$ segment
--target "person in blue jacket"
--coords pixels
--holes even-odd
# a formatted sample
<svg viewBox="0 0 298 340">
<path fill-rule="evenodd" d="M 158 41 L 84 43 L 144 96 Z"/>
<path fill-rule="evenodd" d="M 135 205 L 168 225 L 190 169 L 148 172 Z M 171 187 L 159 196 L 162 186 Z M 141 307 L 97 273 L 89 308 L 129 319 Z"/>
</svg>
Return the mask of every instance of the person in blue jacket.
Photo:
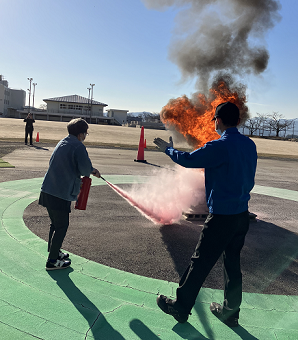
<svg viewBox="0 0 298 340">
<path fill-rule="evenodd" d="M 100 174 L 98 170 L 93 167 L 88 155 L 86 148 L 83 143 L 87 135 L 88 125 L 85 120 L 78 118 L 70 121 L 67 126 L 69 135 L 60 141 L 55 148 L 51 156 L 49 163 L 49 167 L 42 184 L 39 200 L 39 204 L 47 208 L 51 223 L 49 234 L 48 249 L 49 254 L 46 266 L 46 270 L 64 269 L 70 266 L 69 254 L 61 252 L 61 248 L 69 225 L 69 214 L 71 210 L 71 201 L 76 201 L 78 195 L 80 190 L 81 180 L 81 176 L 89 176 L 92 174 L 99 178 Z"/>
<path fill-rule="evenodd" d="M 222 305 L 215 302 L 211 303 L 210 309 L 213 314 L 230 327 L 238 327 L 239 312 L 242 299 L 242 276 L 240 264 L 240 254 L 249 226 L 248 202 L 250 198 L 250 192 L 253 188 L 257 162 L 257 154 L 256 147 L 253 141 L 240 133 L 236 127 L 240 123 L 238 106 L 230 102 L 226 102 L 219 105 L 216 109 L 214 118 L 215 130 L 222 136 L 217 140 L 209 141 L 202 147 L 190 153 L 179 151 L 173 148 L 173 143 L 171 137 L 169 143 L 159 138 L 155 138 L 154 142 L 160 150 L 164 152 L 176 163 L 187 168 L 205 168 L 205 185 L 207 205 L 209 209 L 209 214 L 206 219 L 197 245 L 188 267 L 181 278 L 176 293 L 176 299 L 172 299 L 160 294 L 157 299 L 157 304 L 162 311 L 173 316 L 178 322 L 183 323 L 187 321 L 203 283 L 218 259 L 222 256 L 224 268 L 224 300 Z"/>
</svg>

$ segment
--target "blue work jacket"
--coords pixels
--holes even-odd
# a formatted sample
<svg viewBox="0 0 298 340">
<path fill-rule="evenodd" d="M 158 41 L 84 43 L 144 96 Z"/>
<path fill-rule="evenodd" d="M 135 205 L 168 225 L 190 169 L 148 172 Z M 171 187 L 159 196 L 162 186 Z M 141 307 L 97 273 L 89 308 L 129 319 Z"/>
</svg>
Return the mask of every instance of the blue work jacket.
<svg viewBox="0 0 298 340">
<path fill-rule="evenodd" d="M 59 198 L 69 201 L 75 201 L 80 190 L 81 176 L 89 176 L 93 170 L 92 164 L 90 160 L 85 146 L 75 135 L 69 135 L 58 143 L 51 156 L 48 170 L 45 176 L 41 189 L 41 191 Z"/>
<path fill-rule="evenodd" d="M 179 151 L 169 146 L 165 152 L 176 163 L 187 168 L 205 168 L 205 185 L 207 205 L 210 213 L 228 215 L 237 214 L 248 210 L 248 202 L 250 198 L 250 192 L 254 185 L 254 181 L 257 163 L 257 153 L 255 143 L 247 137 L 239 133 L 238 129 L 233 127 L 224 131 L 220 139 L 208 142 L 202 147 L 190 153 Z"/>
</svg>

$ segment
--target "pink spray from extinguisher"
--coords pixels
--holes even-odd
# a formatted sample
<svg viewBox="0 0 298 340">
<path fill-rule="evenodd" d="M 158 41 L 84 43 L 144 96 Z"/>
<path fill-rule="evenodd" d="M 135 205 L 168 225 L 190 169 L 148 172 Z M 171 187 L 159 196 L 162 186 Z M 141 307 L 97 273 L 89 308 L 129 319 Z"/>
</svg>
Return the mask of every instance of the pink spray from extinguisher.
<svg viewBox="0 0 298 340">
<path fill-rule="evenodd" d="M 147 209 L 143 205 L 139 203 L 131 197 L 128 193 L 121 189 L 117 186 L 111 183 L 101 176 L 100 178 L 106 182 L 113 190 L 127 201 L 133 206 L 147 218 L 153 222 L 157 224 L 161 223 L 160 219 L 153 214 L 153 212 Z"/>
</svg>

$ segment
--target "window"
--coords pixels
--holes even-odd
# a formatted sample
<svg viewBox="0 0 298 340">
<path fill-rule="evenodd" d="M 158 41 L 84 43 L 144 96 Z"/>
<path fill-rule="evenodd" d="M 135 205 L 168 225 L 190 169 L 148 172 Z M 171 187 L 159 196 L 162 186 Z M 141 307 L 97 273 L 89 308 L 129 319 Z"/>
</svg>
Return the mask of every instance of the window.
<svg viewBox="0 0 298 340">
<path fill-rule="evenodd" d="M 74 109 L 74 105 L 70 104 L 72 105 L 68 105 L 68 109 L 73 110 Z"/>
<path fill-rule="evenodd" d="M 67 109 L 66 104 L 60 104 L 60 109 L 66 109 L 66 107 Z"/>
</svg>

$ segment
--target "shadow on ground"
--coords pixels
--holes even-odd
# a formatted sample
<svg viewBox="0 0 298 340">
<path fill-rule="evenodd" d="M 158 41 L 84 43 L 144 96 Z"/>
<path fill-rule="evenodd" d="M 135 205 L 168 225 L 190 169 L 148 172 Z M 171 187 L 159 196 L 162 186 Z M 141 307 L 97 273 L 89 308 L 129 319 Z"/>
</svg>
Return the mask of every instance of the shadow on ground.
<svg viewBox="0 0 298 340">
<path fill-rule="evenodd" d="M 284 295 L 297 295 L 296 287 L 298 268 L 298 235 L 272 223 L 260 221 L 251 224 L 241 256 L 242 270 L 244 277 L 243 288 L 244 292 L 262 293 Z M 201 228 L 199 226 L 195 231 L 191 227 L 176 225 L 170 226 L 162 226 L 160 229 L 163 240 L 175 264 L 175 268 L 180 277 L 182 276 L 189 263 L 190 258 L 188 249 L 194 250 L 199 238 Z M 204 287 L 219 289 L 223 289 L 223 284 L 222 261 L 219 259 L 204 283 Z"/>
<path fill-rule="evenodd" d="M 86 331 L 86 335 L 85 340 L 88 336 L 88 333 L 92 335 L 95 340 L 106 339 L 124 340 L 120 333 L 113 328 L 106 320 L 102 313 L 100 311 L 84 294 L 74 283 L 70 277 L 70 275 L 73 270 L 71 267 L 67 269 L 62 271 L 49 271 L 47 272 L 52 279 L 55 280 L 60 289 L 64 292 L 66 296 L 69 300 L 81 314 L 85 318 L 89 325 L 89 329 Z"/>
</svg>

